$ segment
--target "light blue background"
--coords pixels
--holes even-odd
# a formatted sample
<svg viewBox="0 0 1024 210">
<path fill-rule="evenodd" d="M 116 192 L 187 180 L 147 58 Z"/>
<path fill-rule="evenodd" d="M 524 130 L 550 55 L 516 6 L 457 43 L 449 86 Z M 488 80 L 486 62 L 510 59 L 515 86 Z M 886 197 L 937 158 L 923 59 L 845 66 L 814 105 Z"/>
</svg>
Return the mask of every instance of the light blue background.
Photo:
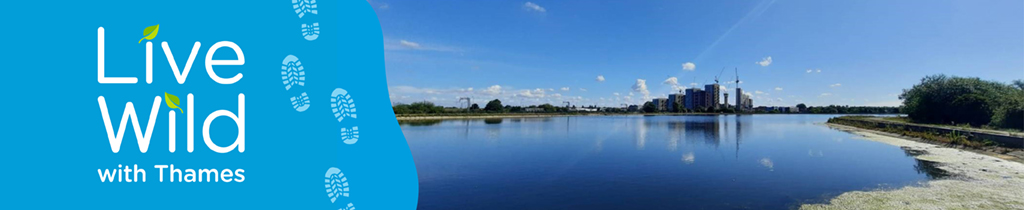
<svg viewBox="0 0 1024 210">
<path fill-rule="evenodd" d="M 4 6 L 2 50 L 5 70 L 2 99 L 2 160 L 0 208 L 16 209 L 39 208 L 250 209 L 338 209 L 350 202 L 360 209 L 411 209 L 416 207 L 418 189 L 416 175 L 409 149 L 391 111 L 384 71 L 381 29 L 375 13 L 365 1 L 318 1 L 319 14 L 297 17 L 289 0 L 268 1 L 97 1 L 23 2 Z M 167 149 L 169 107 L 161 103 L 148 152 L 139 153 L 132 125 L 126 126 L 120 153 L 111 153 L 96 97 L 105 96 L 115 133 L 126 101 L 134 102 L 141 126 L 145 126 L 154 97 L 166 92 L 179 96 L 184 106 L 188 92 L 195 95 L 195 152 L 187 153 L 185 114 L 177 114 L 177 151 L 171 154 Z M 224 109 L 237 114 L 237 93 L 246 95 L 246 152 L 215 153 L 206 147 L 201 137 L 203 119 L 215 110 Z M 182 183 L 160 182 L 154 164 L 174 164 L 176 168 L 245 169 L 245 183 Z M 203 61 L 210 46 L 219 41 L 234 41 L 243 51 L 247 62 L 242 66 L 215 66 L 216 73 L 226 78 L 240 72 L 245 76 L 237 83 L 229 85 L 217 84 L 207 76 Z M 101 183 L 95 170 L 116 168 L 118 164 L 137 164 L 149 174 L 146 183 Z M 139 84 L 98 84 L 96 77 L 96 27 L 105 27 L 107 77 L 137 76 Z M 336 121 L 329 107 L 330 93 L 336 88 L 345 88 L 355 100 L 359 118 Z M 325 192 L 323 177 L 329 167 L 339 167 L 349 180 L 351 196 L 331 203 Z M 296 55 L 306 69 L 306 85 L 285 90 L 280 77 L 281 61 L 289 54 Z M 160 45 L 163 40 L 168 42 L 179 68 L 183 69 L 195 40 L 202 43 L 186 83 L 177 84 Z M 153 41 L 153 84 L 145 84 L 145 43 L 139 43 L 144 27 L 160 24 L 158 35 Z M 217 145 L 228 146 L 234 141 L 237 131 L 230 118 L 222 117 L 212 122 L 212 137 Z M 311 109 L 301 113 L 294 111 L 288 98 L 307 91 L 311 98 Z M 351 146 L 341 143 L 339 128 L 359 126 L 360 140 Z M 321 34 L 315 42 L 302 39 L 300 24 L 320 23 Z M 219 49 L 214 59 L 232 59 L 236 56 L 228 49 Z"/>
</svg>

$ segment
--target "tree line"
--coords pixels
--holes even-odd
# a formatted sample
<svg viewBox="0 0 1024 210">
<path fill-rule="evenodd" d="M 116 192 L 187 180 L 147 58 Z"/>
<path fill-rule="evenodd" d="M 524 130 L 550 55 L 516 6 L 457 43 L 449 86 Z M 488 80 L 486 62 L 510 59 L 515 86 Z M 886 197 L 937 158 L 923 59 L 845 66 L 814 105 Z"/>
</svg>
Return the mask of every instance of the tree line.
<svg viewBox="0 0 1024 210">
<path fill-rule="evenodd" d="M 1024 129 L 1024 81 L 1016 80 L 1009 84 L 993 81 L 988 81 L 975 77 L 965 77 L 947 76 L 942 74 L 923 77 L 920 82 L 909 89 L 904 89 L 899 97 L 903 102 L 903 110 L 913 122 L 924 123 L 960 125 L 968 125 L 978 127 L 992 127 L 999 128 Z"/>
<path fill-rule="evenodd" d="M 482 108 L 476 103 L 471 104 L 468 108 L 446 107 L 436 105 L 430 102 L 416 102 L 409 104 L 400 104 L 393 106 L 394 114 L 440 114 L 471 113 L 513 113 L 532 112 L 549 113 L 568 112 L 577 106 L 566 107 L 562 106 L 555 106 L 547 103 L 539 105 L 524 106 L 519 106 L 503 105 L 500 100 L 495 99 L 490 101 Z"/>
</svg>

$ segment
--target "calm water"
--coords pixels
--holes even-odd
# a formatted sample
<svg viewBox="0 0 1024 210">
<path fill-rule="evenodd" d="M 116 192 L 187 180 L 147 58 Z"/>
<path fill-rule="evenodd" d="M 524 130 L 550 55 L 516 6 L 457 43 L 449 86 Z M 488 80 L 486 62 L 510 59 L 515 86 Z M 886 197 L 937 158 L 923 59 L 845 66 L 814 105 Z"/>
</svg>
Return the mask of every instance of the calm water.
<svg viewBox="0 0 1024 210">
<path fill-rule="evenodd" d="M 855 139 L 853 135 L 820 125 L 830 116 L 816 115 L 747 115 L 737 116 L 603 116 L 425 121 L 400 123 L 414 157 L 420 184 L 419 209 L 792 209 L 803 203 L 820 203 L 847 191 L 902 187 L 929 179 L 928 166 L 918 162 L 898 147 L 871 141 Z"/>
</svg>

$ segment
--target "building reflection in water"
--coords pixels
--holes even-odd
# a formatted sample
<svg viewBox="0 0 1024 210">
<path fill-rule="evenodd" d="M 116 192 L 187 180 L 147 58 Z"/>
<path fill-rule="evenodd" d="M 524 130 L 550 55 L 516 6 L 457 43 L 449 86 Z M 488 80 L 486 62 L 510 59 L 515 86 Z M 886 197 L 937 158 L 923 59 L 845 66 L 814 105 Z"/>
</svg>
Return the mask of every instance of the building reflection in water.
<svg viewBox="0 0 1024 210">
<path fill-rule="evenodd" d="M 640 117 L 642 118 L 637 118 L 636 123 L 636 149 L 638 150 L 642 150 L 644 149 L 647 136 L 647 127 L 650 126 L 647 122 L 646 117 Z"/>
<path fill-rule="evenodd" d="M 718 149 L 726 142 L 735 144 L 735 158 L 738 158 L 744 135 L 750 131 L 744 130 L 751 127 L 751 116 L 745 115 L 720 115 L 718 116 L 674 116 L 642 117 L 630 122 L 635 125 L 625 125 L 629 127 L 634 127 L 636 150 L 642 150 L 651 138 L 659 139 L 664 138 L 666 142 L 666 149 L 670 151 L 678 151 L 682 145 L 705 145 Z"/>
</svg>

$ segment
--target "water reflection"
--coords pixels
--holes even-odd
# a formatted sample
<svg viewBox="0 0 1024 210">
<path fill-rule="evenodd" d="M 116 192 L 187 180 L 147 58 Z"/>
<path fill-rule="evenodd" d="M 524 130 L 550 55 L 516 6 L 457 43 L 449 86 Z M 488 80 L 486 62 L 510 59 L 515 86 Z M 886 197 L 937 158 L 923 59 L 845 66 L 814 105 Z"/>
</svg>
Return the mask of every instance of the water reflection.
<svg viewBox="0 0 1024 210">
<path fill-rule="evenodd" d="M 758 162 L 763 166 L 769 169 L 769 171 L 774 171 L 774 163 L 770 158 L 767 157 L 760 159 Z"/>
<path fill-rule="evenodd" d="M 501 124 L 503 120 L 503 118 L 486 118 L 488 119 L 484 119 L 484 123 L 487 124 Z"/>
<path fill-rule="evenodd" d="M 691 164 L 695 162 L 695 157 L 693 153 L 694 152 L 690 152 L 683 155 L 681 160 L 685 163 L 687 164 Z"/>
<path fill-rule="evenodd" d="M 811 199 L 828 198 L 848 191 L 869 189 L 881 186 L 902 186 L 933 177 L 934 165 L 908 158 L 903 150 L 876 142 L 856 140 L 848 133 L 835 131 L 812 123 L 825 121 L 828 116 L 731 115 L 727 116 L 601 116 L 451 120 L 428 122 L 400 122 L 416 164 L 420 187 L 419 209 L 786 209 Z M 821 158 L 825 150 L 830 152 L 830 158 Z M 734 158 L 727 158 L 729 152 L 734 152 Z M 658 149 L 646 149 L 648 145 Z"/>
<path fill-rule="evenodd" d="M 443 121 L 438 119 L 439 120 L 408 120 L 398 121 L 398 123 L 401 127 L 401 125 L 408 126 L 428 126 L 437 125 L 441 123 Z"/>
<path fill-rule="evenodd" d="M 636 123 L 637 127 L 636 128 L 636 149 L 639 150 L 643 150 L 645 146 L 647 135 L 647 130 L 650 125 L 647 120 L 644 119 L 646 118 L 637 118 Z"/>
<path fill-rule="evenodd" d="M 917 163 L 914 167 L 918 173 L 927 175 L 930 178 L 935 179 L 946 178 L 952 175 L 948 172 L 939 168 L 938 167 L 939 163 L 915 158 Z M 907 147 L 901 147 L 907 157 L 914 157 L 927 154 L 927 152 L 922 150 L 918 150 Z"/>
<path fill-rule="evenodd" d="M 823 155 L 823 151 L 819 150 L 815 152 L 814 150 L 808 150 L 808 156 L 811 157 L 822 157 Z"/>
</svg>

